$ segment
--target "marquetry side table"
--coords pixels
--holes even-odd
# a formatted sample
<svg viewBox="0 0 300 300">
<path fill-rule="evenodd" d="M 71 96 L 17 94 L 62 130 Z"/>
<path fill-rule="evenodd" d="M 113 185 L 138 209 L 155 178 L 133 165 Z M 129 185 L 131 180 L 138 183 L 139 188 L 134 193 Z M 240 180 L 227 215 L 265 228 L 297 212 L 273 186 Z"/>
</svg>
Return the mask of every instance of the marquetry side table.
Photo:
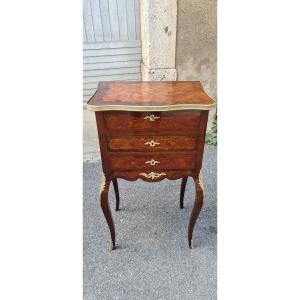
<svg viewBox="0 0 300 300">
<path fill-rule="evenodd" d="M 113 250 L 115 246 L 115 228 L 108 201 L 108 193 L 110 182 L 112 181 L 116 196 L 116 210 L 119 210 L 119 194 L 117 178 L 133 181 L 139 179 L 149 182 L 156 182 L 165 179 L 173 180 L 182 178 L 180 197 L 180 208 L 183 208 L 184 194 L 188 176 L 192 177 L 195 184 L 196 196 L 188 227 L 188 246 L 192 248 L 192 237 L 194 226 L 201 210 L 203 203 L 203 183 L 201 177 L 201 170 L 208 114 L 209 110 L 215 107 L 215 102 L 204 91 L 199 81 L 178 81 L 176 82 L 100 82 L 97 91 L 89 101 L 87 106 L 89 110 L 95 111 L 102 163 L 103 172 L 100 193 L 100 204 L 110 230 Z"/>
</svg>

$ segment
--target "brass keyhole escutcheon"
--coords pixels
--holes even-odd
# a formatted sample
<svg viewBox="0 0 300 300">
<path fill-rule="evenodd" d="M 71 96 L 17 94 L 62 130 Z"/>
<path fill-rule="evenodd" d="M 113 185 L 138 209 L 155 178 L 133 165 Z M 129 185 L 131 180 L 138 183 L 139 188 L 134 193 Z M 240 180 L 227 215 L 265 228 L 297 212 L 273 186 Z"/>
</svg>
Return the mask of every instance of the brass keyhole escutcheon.
<svg viewBox="0 0 300 300">
<path fill-rule="evenodd" d="M 161 144 L 158 142 L 154 142 L 156 141 L 152 140 L 147 142 L 146 141 L 145 145 L 149 145 L 151 147 L 156 147 L 154 146 Z"/>
<path fill-rule="evenodd" d="M 158 119 L 161 117 L 156 116 L 153 114 L 147 116 L 143 119 L 149 119 L 150 122 L 155 122 L 157 118 Z"/>
<path fill-rule="evenodd" d="M 151 161 L 146 161 L 145 164 L 150 164 L 152 166 L 156 165 L 156 164 L 160 163 L 160 162 L 153 159 L 149 160 Z"/>
</svg>

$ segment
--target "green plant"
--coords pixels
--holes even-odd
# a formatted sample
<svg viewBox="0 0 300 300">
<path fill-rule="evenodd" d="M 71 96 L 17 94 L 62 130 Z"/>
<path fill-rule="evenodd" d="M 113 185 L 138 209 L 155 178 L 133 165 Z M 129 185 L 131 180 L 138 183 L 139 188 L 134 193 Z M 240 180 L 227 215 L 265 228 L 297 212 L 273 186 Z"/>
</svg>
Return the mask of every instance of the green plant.
<svg viewBox="0 0 300 300">
<path fill-rule="evenodd" d="M 212 122 L 212 126 L 210 131 L 208 132 L 207 132 L 205 141 L 207 145 L 212 145 L 216 146 L 217 144 L 217 122 L 216 120 Z"/>
</svg>

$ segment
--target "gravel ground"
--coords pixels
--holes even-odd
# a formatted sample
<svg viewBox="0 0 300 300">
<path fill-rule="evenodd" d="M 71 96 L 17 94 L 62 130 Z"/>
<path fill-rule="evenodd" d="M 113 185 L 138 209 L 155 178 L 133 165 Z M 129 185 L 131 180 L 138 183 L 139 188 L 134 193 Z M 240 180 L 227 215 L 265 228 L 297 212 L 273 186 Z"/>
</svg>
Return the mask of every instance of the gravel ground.
<svg viewBox="0 0 300 300">
<path fill-rule="evenodd" d="M 204 206 L 195 227 L 193 236 L 194 248 L 189 250 L 187 240 L 187 227 L 195 196 L 193 182 L 189 177 L 185 195 L 185 209 L 179 210 L 180 181 L 164 181 L 157 183 L 149 184 L 142 181 L 130 182 L 119 180 L 120 200 L 120 211 L 114 211 L 115 199 L 112 184 L 109 193 L 109 200 L 115 224 L 117 249 L 110 252 L 110 237 L 108 228 L 103 215 L 100 209 L 98 200 L 101 169 L 99 161 L 83 163 L 83 189 L 84 193 L 83 204 L 83 300 L 106 299 L 139 299 L 202 299 L 212 300 L 217 299 L 217 181 L 217 148 L 207 146 L 204 154 L 203 173 L 205 192 Z"/>
</svg>

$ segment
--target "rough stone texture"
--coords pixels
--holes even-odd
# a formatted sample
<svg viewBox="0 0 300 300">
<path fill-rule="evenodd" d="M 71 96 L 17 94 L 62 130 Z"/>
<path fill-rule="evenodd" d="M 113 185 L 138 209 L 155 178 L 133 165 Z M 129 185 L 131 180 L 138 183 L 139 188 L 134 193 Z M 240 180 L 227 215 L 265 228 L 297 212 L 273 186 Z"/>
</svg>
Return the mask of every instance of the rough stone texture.
<svg viewBox="0 0 300 300">
<path fill-rule="evenodd" d="M 163 75 L 163 68 L 164 69 L 175 69 L 176 32 L 177 10 L 177 0 L 168 0 L 164 1 L 158 0 L 141 0 L 141 29 L 142 51 L 142 60 L 145 68 L 152 70 L 157 68 L 161 70 L 157 73 L 162 75 L 158 75 L 153 78 L 146 79 L 142 76 L 143 80 L 154 80 L 157 76 L 159 81 Z M 144 72 L 144 76 L 148 74 L 148 72 Z M 166 71 L 165 77 L 169 76 Z"/>
<path fill-rule="evenodd" d="M 143 63 L 141 64 L 142 76 L 143 80 L 150 81 L 176 81 L 177 74 L 175 68 L 167 69 L 151 69 L 147 68 Z"/>
<path fill-rule="evenodd" d="M 177 23 L 176 63 L 177 75 L 177 80 L 200 80 L 205 90 L 212 98 L 217 99 L 217 0 L 178 0 Z M 214 117 L 215 111 L 210 112 L 210 122 Z"/>
<path fill-rule="evenodd" d="M 216 176 L 217 166 L 217 148 L 205 147 L 203 167 L 203 177 L 205 189 L 205 196 L 203 208 L 195 227 L 193 237 L 195 248 L 190 250 L 187 243 L 187 227 L 195 196 L 194 186 L 190 177 L 187 184 L 185 198 L 185 208 L 181 210 L 179 206 L 180 180 L 172 181 L 164 180 L 158 183 L 151 184 L 140 180 L 133 182 L 119 180 L 120 198 L 120 211 L 115 212 L 115 198 L 112 185 L 109 191 L 109 200 L 115 222 L 116 230 L 117 249 L 109 252 L 110 241 L 109 230 L 99 204 L 99 192 L 101 168 L 99 161 L 91 163 L 85 163 L 83 170 L 83 300 L 128 299 L 132 300 L 157 299 L 183 300 L 188 299 L 211 300 L 217 299 L 217 180 Z"/>
</svg>

